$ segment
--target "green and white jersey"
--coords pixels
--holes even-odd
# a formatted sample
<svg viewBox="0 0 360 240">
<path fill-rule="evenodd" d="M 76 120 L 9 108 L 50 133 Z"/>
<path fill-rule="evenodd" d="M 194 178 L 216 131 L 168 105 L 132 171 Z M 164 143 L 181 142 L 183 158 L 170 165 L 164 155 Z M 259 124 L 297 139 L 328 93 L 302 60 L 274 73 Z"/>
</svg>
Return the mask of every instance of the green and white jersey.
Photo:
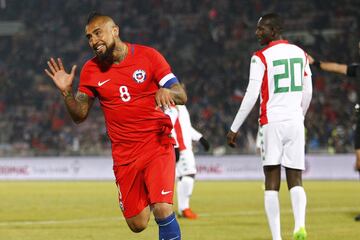
<svg viewBox="0 0 360 240">
<path fill-rule="evenodd" d="M 278 40 L 272 42 L 266 47 L 254 53 L 251 59 L 249 81 L 248 87 L 242 103 L 231 127 L 232 131 L 236 132 L 240 127 L 252 108 L 255 104 L 260 93 L 260 116 L 259 120 L 261 126 L 271 122 L 284 121 L 288 120 L 299 119 L 303 120 L 311 99 L 312 90 L 311 73 L 306 53 L 296 45 L 290 44 L 285 40 Z"/>
</svg>

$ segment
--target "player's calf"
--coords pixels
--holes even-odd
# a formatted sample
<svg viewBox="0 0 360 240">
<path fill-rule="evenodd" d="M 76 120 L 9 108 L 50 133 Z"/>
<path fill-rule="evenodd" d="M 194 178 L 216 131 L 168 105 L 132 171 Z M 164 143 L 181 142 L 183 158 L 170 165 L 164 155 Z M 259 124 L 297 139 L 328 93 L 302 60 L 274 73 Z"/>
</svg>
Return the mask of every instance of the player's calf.
<svg viewBox="0 0 360 240">
<path fill-rule="evenodd" d="M 179 225 L 177 221 L 175 213 L 173 211 L 173 205 L 168 203 L 157 203 L 153 205 L 153 211 L 155 218 L 155 220 L 159 227 L 159 239 L 162 240 L 180 240 L 181 238 L 181 234 Z"/>
<path fill-rule="evenodd" d="M 171 215 L 165 218 L 161 219 L 157 218 L 155 219 L 159 227 L 159 240 L 180 240 L 181 238 L 181 234 L 179 225 L 176 219 L 176 217 L 175 213 L 172 213 Z"/>
</svg>

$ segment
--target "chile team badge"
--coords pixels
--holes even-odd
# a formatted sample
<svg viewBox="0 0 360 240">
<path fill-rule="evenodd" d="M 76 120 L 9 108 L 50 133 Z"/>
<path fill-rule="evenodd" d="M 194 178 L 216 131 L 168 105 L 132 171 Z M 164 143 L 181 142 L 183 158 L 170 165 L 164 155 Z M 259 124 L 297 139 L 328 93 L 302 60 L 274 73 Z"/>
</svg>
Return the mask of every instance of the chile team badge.
<svg viewBox="0 0 360 240">
<path fill-rule="evenodd" d="M 133 79 L 138 83 L 141 83 L 145 81 L 146 77 L 146 72 L 143 70 L 142 69 L 134 71 L 133 75 Z"/>
</svg>

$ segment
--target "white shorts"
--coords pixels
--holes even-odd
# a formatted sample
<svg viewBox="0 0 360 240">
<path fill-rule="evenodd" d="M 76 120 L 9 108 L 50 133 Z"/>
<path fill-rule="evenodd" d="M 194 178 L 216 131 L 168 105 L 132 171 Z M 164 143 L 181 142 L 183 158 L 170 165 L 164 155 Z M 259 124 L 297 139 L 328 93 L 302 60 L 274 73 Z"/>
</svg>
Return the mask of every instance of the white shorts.
<svg viewBox="0 0 360 240">
<path fill-rule="evenodd" d="M 196 174 L 197 171 L 196 170 L 195 159 L 194 154 L 192 150 L 185 149 L 185 150 L 180 151 L 179 159 L 176 165 L 176 177 L 181 177 L 186 175 L 195 174 Z"/>
<path fill-rule="evenodd" d="M 286 121 L 269 123 L 265 125 L 260 127 L 259 132 L 261 148 L 261 157 L 263 166 L 280 165 L 290 168 L 304 170 L 305 168 L 305 133 L 304 124 L 302 120 L 293 120 L 289 121 Z"/>
</svg>

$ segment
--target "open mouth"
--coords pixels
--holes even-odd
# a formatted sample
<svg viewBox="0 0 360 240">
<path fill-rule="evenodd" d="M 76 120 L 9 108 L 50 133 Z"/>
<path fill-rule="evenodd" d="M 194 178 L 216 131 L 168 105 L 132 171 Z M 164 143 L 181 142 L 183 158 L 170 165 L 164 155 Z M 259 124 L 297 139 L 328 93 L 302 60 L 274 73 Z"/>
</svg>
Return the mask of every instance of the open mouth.
<svg viewBox="0 0 360 240">
<path fill-rule="evenodd" d="M 106 46 L 104 45 L 99 45 L 95 47 L 94 46 L 94 51 L 97 53 L 101 53 L 105 52 L 106 48 Z"/>
</svg>

